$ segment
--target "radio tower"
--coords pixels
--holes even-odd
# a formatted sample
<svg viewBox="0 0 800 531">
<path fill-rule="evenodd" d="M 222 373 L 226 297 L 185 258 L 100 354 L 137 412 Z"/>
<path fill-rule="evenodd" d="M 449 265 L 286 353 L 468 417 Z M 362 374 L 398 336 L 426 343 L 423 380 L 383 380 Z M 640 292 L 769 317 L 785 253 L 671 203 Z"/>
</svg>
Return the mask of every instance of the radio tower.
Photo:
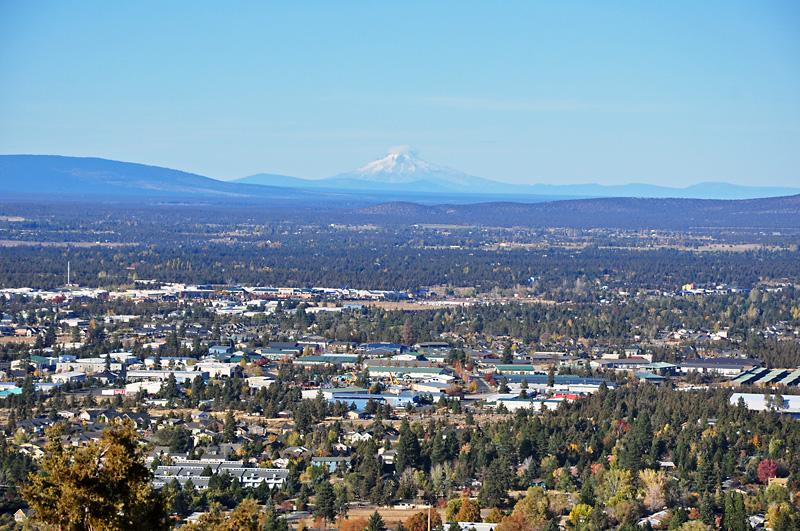
<svg viewBox="0 0 800 531">
<path fill-rule="evenodd" d="M 67 274 L 67 286 L 71 285 L 70 284 L 70 261 L 68 261 Z"/>
</svg>

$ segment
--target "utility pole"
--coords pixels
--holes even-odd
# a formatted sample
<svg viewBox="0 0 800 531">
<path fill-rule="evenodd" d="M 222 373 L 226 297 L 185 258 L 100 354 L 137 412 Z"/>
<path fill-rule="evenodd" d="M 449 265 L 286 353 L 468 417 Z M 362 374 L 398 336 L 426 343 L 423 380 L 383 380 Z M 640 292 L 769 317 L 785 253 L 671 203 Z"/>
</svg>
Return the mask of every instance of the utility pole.
<svg viewBox="0 0 800 531">
<path fill-rule="evenodd" d="M 429 504 L 428 509 L 428 527 L 427 525 L 428 531 L 431 531 L 431 507 Z"/>
</svg>

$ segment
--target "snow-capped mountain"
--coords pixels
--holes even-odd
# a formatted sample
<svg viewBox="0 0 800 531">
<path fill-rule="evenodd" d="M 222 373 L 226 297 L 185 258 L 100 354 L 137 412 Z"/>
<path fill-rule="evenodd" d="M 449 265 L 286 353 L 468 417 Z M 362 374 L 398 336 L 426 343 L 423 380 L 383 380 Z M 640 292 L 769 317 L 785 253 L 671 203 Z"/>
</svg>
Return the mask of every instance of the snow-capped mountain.
<svg viewBox="0 0 800 531">
<path fill-rule="evenodd" d="M 373 161 L 354 171 L 340 174 L 325 180 L 351 184 L 355 181 L 396 185 L 404 185 L 404 188 L 425 191 L 437 189 L 463 192 L 470 188 L 498 184 L 491 181 L 473 176 L 445 167 L 431 164 L 419 158 L 417 154 L 406 146 L 402 146 L 390 149 L 388 154 L 383 158 Z"/>
<path fill-rule="evenodd" d="M 385 157 L 375 160 L 356 170 L 328 178 L 312 180 L 294 178 L 280 175 L 256 174 L 233 182 L 339 193 L 374 194 L 411 194 L 444 197 L 452 197 L 456 195 L 489 197 L 529 201 L 595 197 L 626 197 L 724 199 L 745 199 L 794 195 L 800 193 L 800 188 L 743 186 L 726 183 L 701 183 L 684 188 L 674 188 L 656 185 L 636 183 L 621 185 L 577 184 L 513 184 L 489 180 L 466 174 L 450 168 L 431 164 L 419 158 L 416 153 L 406 146 L 400 146 L 389 150 Z"/>
</svg>

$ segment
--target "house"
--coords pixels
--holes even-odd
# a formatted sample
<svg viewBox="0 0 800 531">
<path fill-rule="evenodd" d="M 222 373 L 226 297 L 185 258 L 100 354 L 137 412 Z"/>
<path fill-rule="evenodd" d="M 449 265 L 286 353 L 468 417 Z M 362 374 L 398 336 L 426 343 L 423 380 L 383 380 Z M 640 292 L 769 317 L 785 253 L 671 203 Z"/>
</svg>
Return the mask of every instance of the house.
<svg viewBox="0 0 800 531">
<path fill-rule="evenodd" d="M 666 519 L 669 514 L 669 510 L 662 510 L 643 518 L 638 521 L 638 526 L 643 527 L 647 526 L 648 522 L 653 527 L 661 525 L 662 521 Z"/>
<path fill-rule="evenodd" d="M 108 371 L 104 371 L 93 375 L 92 377 L 98 380 L 104 384 L 114 383 L 118 380 L 122 378 L 121 372 Z"/>
<path fill-rule="evenodd" d="M 56 373 L 51 376 L 53 382 L 64 383 L 70 383 L 81 382 L 85 381 L 86 377 L 85 373 L 79 372 L 63 372 L 61 373 Z"/>
<path fill-rule="evenodd" d="M 460 529 L 459 531 L 492 531 L 501 524 L 497 523 L 467 522 L 456 522 Z M 449 531 L 451 523 L 447 522 L 444 527 Z"/>
<path fill-rule="evenodd" d="M 648 372 L 638 371 L 634 372 L 634 376 L 640 381 L 653 384 L 659 387 L 666 379 L 666 377 L 655 374 Z"/>
<path fill-rule="evenodd" d="M 372 439 L 373 436 L 371 432 L 366 431 L 364 432 L 356 432 L 352 434 L 347 438 L 348 442 L 353 443 L 361 442 L 366 441 Z"/>
<path fill-rule="evenodd" d="M 26 522 L 35 511 L 34 509 L 29 508 L 21 509 L 23 508 L 17 510 L 14 514 L 14 518 L 15 522 L 22 523 Z"/>
<path fill-rule="evenodd" d="M 383 464 L 394 464 L 394 460 L 396 456 L 397 450 L 390 450 L 381 452 L 382 448 L 379 451 L 379 456 Z"/>
<path fill-rule="evenodd" d="M 321 466 L 326 468 L 330 473 L 334 473 L 340 470 L 345 471 L 349 470 L 351 458 L 349 457 L 312 457 L 311 464 L 313 466 Z"/>
<path fill-rule="evenodd" d="M 302 458 L 307 457 L 312 455 L 312 451 L 307 448 L 302 446 L 291 446 L 293 447 L 288 447 L 280 452 L 280 457 L 291 458 Z"/>
<path fill-rule="evenodd" d="M 306 336 L 300 339 L 297 343 L 299 347 L 304 348 L 307 346 L 313 351 L 322 351 L 326 350 L 329 340 L 323 336 L 317 335 L 309 335 L 311 336 Z"/>
<path fill-rule="evenodd" d="M 230 354 L 234 352 L 234 347 L 227 345 L 211 345 L 208 350 L 210 355 L 226 354 Z"/>
</svg>

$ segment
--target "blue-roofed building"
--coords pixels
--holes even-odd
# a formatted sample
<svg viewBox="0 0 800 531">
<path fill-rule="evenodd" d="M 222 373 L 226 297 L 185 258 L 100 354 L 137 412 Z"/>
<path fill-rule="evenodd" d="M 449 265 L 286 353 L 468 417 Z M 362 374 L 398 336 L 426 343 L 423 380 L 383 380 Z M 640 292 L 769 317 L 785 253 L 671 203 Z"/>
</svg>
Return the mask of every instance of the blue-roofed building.
<svg viewBox="0 0 800 531">
<path fill-rule="evenodd" d="M 213 345 L 208 348 L 209 355 L 232 354 L 235 350 L 233 346 L 227 345 Z"/>
<path fill-rule="evenodd" d="M 339 367 L 355 367 L 357 362 L 358 356 L 354 355 L 338 354 L 326 354 L 328 355 L 312 356 L 301 356 L 294 359 L 293 363 L 301 366 L 332 365 Z"/>
<path fill-rule="evenodd" d="M 313 466 L 323 466 L 331 473 L 335 473 L 340 470 L 346 471 L 349 470 L 351 458 L 349 457 L 312 457 L 311 464 Z"/>
<path fill-rule="evenodd" d="M 348 394 L 337 394 L 328 400 L 332 403 L 339 402 L 343 402 L 349 407 L 355 406 L 355 410 L 364 410 L 370 400 L 377 402 L 380 406 L 386 403 L 385 398 L 381 395 L 370 395 Z"/>
<path fill-rule="evenodd" d="M 638 371 L 634 372 L 634 376 L 640 380 L 649 383 L 659 386 L 667 379 L 663 376 L 662 376 L 648 372 Z"/>
<path fill-rule="evenodd" d="M 384 342 L 378 343 L 368 343 L 359 345 L 358 350 L 367 351 L 383 351 L 387 353 L 400 353 L 404 352 L 409 349 L 406 346 L 399 344 Z"/>
</svg>

